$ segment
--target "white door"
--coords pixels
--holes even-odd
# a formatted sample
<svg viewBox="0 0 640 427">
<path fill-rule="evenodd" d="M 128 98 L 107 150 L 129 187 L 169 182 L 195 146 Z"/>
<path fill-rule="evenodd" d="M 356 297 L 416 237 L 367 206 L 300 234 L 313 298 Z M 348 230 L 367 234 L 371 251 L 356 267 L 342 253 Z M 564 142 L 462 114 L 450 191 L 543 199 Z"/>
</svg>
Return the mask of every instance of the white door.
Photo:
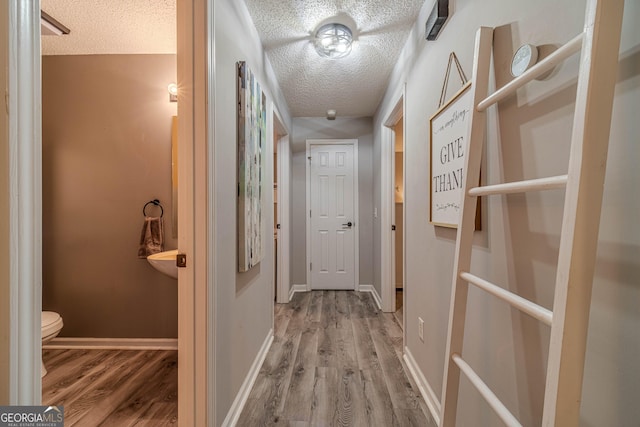
<svg viewBox="0 0 640 427">
<path fill-rule="evenodd" d="M 312 289 L 355 290 L 355 261 L 356 237 L 354 183 L 356 182 L 354 174 L 354 144 L 311 144 L 310 149 L 310 242 L 310 277 Z"/>
</svg>

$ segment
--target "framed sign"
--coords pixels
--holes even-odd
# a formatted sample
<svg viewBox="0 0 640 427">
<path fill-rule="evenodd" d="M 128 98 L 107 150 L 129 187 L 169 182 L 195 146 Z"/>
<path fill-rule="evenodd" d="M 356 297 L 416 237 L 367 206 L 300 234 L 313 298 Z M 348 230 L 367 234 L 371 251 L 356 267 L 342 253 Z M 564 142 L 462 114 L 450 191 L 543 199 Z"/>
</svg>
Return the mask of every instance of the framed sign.
<svg viewBox="0 0 640 427">
<path fill-rule="evenodd" d="M 438 110 L 430 119 L 430 223 L 439 226 L 457 228 L 461 209 L 465 157 L 469 136 L 469 122 L 471 118 L 472 91 L 470 91 L 471 82 L 467 82 L 459 92 Z"/>
</svg>

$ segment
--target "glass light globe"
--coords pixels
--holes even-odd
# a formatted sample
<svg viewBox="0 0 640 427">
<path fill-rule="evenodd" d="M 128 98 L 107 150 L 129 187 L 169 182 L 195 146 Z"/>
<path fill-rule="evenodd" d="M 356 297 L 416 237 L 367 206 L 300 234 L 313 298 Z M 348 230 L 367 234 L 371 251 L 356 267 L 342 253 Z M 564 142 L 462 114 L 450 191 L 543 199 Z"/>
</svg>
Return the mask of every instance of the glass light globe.
<svg viewBox="0 0 640 427">
<path fill-rule="evenodd" d="M 344 25 L 336 23 L 330 23 L 322 26 L 316 33 L 316 41 L 315 46 L 316 50 L 320 56 L 332 59 L 338 59 L 347 56 L 351 51 L 353 39 L 351 30 Z"/>
</svg>

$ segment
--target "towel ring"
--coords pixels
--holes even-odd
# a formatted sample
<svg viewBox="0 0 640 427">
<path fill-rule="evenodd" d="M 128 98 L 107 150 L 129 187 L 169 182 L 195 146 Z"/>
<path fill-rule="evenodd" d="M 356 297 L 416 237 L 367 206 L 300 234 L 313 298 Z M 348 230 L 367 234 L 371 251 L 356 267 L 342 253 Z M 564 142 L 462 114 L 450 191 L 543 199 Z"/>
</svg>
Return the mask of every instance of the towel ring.
<svg viewBox="0 0 640 427">
<path fill-rule="evenodd" d="M 146 207 L 151 204 L 157 206 L 161 209 L 161 218 L 163 217 L 164 211 L 162 206 L 159 200 L 157 198 L 146 203 L 143 208 L 143 214 L 146 218 Z"/>
</svg>

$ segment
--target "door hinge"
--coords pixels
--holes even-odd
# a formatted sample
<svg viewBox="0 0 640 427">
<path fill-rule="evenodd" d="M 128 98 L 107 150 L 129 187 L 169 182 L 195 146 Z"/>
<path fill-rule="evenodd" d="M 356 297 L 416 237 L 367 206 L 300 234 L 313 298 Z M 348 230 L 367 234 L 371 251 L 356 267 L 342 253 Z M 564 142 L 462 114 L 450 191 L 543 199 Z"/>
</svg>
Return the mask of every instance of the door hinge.
<svg viewBox="0 0 640 427">
<path fill-rule="evenodd" d="M 310 271 L 312 271 L 312 263 L 310 263 Z"/>
<path fill-rule="evenodd" d="M 396 225 L 392 225 L 391 228 L 392 231 L 396 231 Z"/>
<path fill-rule="evenodd" d="M 311 210 L 309 212 L 309 217 L 311 218 L 312 217 Z"/>
<path fill-rule="evenodd" d="M 308 156 L 309 163 L 311 163 L 312 157 L 310 156 Z"/>
<path fill-rule="evenodd" d="M 281 224 L 277 224 L 276 227 L 278 230 L 281 229 Z"/>
</svg>

